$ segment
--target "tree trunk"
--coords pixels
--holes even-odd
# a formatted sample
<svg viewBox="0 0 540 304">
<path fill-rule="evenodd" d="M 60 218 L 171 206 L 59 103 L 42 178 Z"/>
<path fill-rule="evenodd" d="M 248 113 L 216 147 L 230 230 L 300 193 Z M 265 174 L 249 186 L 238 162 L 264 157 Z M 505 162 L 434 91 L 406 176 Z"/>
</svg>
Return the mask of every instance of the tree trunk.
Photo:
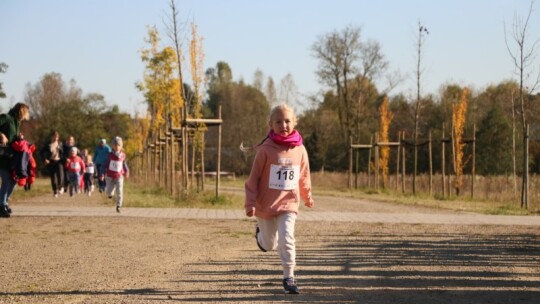
<svg viewBox="0 0 540 304">
<path fill-rule="evenodd" d="M 221 160 L 221 142 L 222 126 L 220 123 L 218 126 L 218 151 L 217 155 L 216 174 L 216 185 L 215 189 L 216 199 L 219 195 L 220 179 L 220 172 L 221 164 L 220 166 Z M 218 117 L 221 121 L 221 104 L 218 109 Z"/>
<path fill-rule="evenodd" d="M 403 145 L 402 150 L 402 193 L 405 193 L 405 187 L 406 169 L 406 152 L 405 145 Z M 405 141 L 405 134 L 402 135 L 403 141 Z"/>
<path fill-rule="evenodd" d="M 514 93 L 512 90 L 512 95 L 511 99 L 512 103 L 512 151 L 513 169 L 513 173 L 514 195 L 514 202 L 518 201 L 517 200 L 517 171 L 516 150 L 516 137 L 515 112 L 514 97 Z"/>
<path fill-rule="evenodd" d="M 400 163 L 400 155 L 402 147 L 402 132 L 398 132 L 398 142 L 399 144 L 397 148 L 396 163 L 396 171 L 395 180 L 396 178 L 395 189 L 396 193 L 397 193 L 399 184 Z"/>
<path fill-rule="evenodd" d="M 523 177 L 522 188 L 521 203 L 521 207 L 524 208 L 528 209 L 528 176 L 529 178 L 528 169 L 529 145 L 529 125 L 527 124 L 525 128 L 523 148 Z"/>
<path fill-rule="evenodd" d="M 357 189 L 358 189 L 358 185 L 359 165 L 359 150 L 357 149 L 355 150 L 354 151 L 355 156 L 354 167 L 354 177 L 355 175 L 354 184 L 354 188 Z"/>
<path fill-rule="evenodd" d="M 380 170 L 379 165 L 379 144 L 378 146 L 379 141 L 379 137 L 378 133 L 376 133 L 375 138 L 375 188 L 378 192 L 379 188 Z"/>
<path fill-rule="evenodd" d="M 456 161 L 456 146 L 454 132 L 454 124 L 452 121 L 451 136 L 452 155 L 452 159 L 453 167 L 452 165 L 454 176 L 455 179 L 456 177 L 457 172 Z M 457 197 L 458 195 L 459 197 L 459 188 L 455 187 Z"/>
<path fill-rule="evenodd" d="M 433 169 L 432 150 L 432 145 L 431 130 L 429 133 L 429 147 L 428 145 L 429 153 L 429 195 L 432 196 L 433 192 Z"/>
<path fill-rule="evenodd" d="M 446 194 L 446 180 L 445 171 L 446 167 L 445 150 L 445 127 L 443 123 L 442 134 L 442 139 L 441 146 L 442 144 L 441 151 L 441 166 L 442 186 L 442 197 L 444 198 Z"/>
<path fill-rule="evenodd" d="M 205 189 L 204 185 L 205 183 L 205 163 L 204 159 L 205 143 L 205 133 L 203 132 L 201 136 L 202 136 L 201 155 L 200 154 L 201 162 L 201 190 L 204 191 Z"/>
<path fill-rule="evenodd" d="M 371 159 L 372 153 L 371 155 L 372 148 L 369 148 L 368 155 L 368 166 L 367 170 L 368 174 L 368 188 L 371 188 Z M 370 146 L 374 145 L 373 144 L 373 136 L 371 136 L 370 139 Z"/>
<path fill-rule="evenodd" d="M 348 150 L 348 159 L 349 163 L 348 170 L 348 188 L 351 189 L 352 187 L 352 175 L 353 161 L 352 150 L 353 152 L 352 143 L 352 136 L 349 134 L 347 142 Z"/>
<path fill-rule="evenodd" d="M 473 125 L 473 130 L 472 155 L 471 182 L 471 198 L 474 198 L 475 177 L 475 172 L 476 146 L 476 124 Z"/>
</svg>

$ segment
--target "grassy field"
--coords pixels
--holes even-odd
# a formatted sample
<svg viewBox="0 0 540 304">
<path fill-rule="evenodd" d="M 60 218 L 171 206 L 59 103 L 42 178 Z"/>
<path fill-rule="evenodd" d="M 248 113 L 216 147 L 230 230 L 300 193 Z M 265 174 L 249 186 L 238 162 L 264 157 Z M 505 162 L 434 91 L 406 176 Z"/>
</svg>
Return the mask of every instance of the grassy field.
<svg viewBox="0 0 540 304">
<path fill-rule="evenodd" d="M 422 175 L 417 178 L 417 195 L 412 195 L 412 177 L 406 178 L 405 194 L 401 190 L 401 183 L 396 191 L 394 177 L 389 178 L 388 187 L 384 189 L 376 189 L 366 186 L 374 184 L 373 178 L 370 184 L 365 175 L 359 177 L 357 183 L 359 189 L 347 189 L 347 175 L 343 173 L 312 173 L 312 180 L 314 193 L 321 195 L 346 196 L 409 205 L 415 205 L 454 210 L 477 212 L 487 214 L 522 215 L 540 214 L 540 199 L 538 195 L 537 185 L 540 185 L 540 178 L 536 176 L 531 176 L 529 210 L 521 208 L 518 199 L 514 197 L 510 179 L 506 177 L 479 177 L 476 182 L 474 199 L 471 197 L 470 184 L 466 184 L 462 190 L 462 195 L 457 196 L 453 193 L 449 196 L 443 197 L 440 185 L 440 176 L 433 176 L 433 194 L 429 195 L 428 176 Z"/>
<path fill-rule="evenodd" d="M 485 186 L 481 184 L 477 186 L 478 188 L 477 196 L 472 199 L 469 192 L 459 196 L 442 197 L 442 195 L 436 193 L 430 197 L 427 191 L 423 192 L 426 182 L 427 177 L 423 176 L 419 177 L 419 191 L 417 195 L 413 195 L 410 193 L 403 193 L 394 189 L 377 189 L 369 188 L 349 189 L 346 187 L 347 183 L 347 175 L 342 173 L 312 173 L 313 193 L 319 195 L 360 198 L 383 202 L 388 202 L 406 205 L 414 205 L 454 210 L 476 212 L 486 214 L 515 215 L 527 215 L 540 214 L 540 204 L 534 201 L 530 203 L 530 210 L 522 209 L 517 201 L 512 202 L 512 195 L 506 192 L 498 194 L 492 193 L 486 198 L 483 192 L 488 191 L 495 192 L 494 189 L 501 189 L 504 191 L 507 187 L 496 187 L 491 185 L 490 190 L 484 190 Z M 246 177 L 238 177 L 234 180 L 228 179 L 223 180 L 223 185 L 243 188 Z M 499 183 L 502 178 L 494 178 L 489 182 L 493 184 Z M 367 185 L 367 180 L 359 181 L 360 186 L 363 183 Z"/>
<path fill-rule="evenodd" d="M 165 208 L 241 208 L 243 205 L 243 197 L 239 195 L 225 194 L 221 195 L 216 199 L 214 189 L 210 190 L 191 194 L 182 198 L 175 198 L 167 194 L 165 190 L 155 186 L 143 184 L 128 178 L 124 185 L 124 202 L 126 207 L 142 207 Z M 30 191 L 26 191 L 21 187 L 17 186 L 11 199 L 14 202 L 19 202 L 40 196 L 48 196 L 52 194 L 49 178 L 37 178 Z"/>
<path fill-rule="evenodd" d="M 420 192 L 415 196 L 409 193 L 402 193 L 393 189 L 380 189 L 376 190 L 371 188 L 353 189 L 347 189 L 347 175 L 340 173 L 313 173 L 312 178 L 314 194 L 318 195 L 367 199 L 374 201 L 385 202 L 407 205 L 414 205 L 454 210 L 467 211 L 488 214 L 513 215 L 525 215 L 540 214 L 539 203 L 531 202 L 528 210 L 519 207 L 519 203 L 501 199 L 508 196 L 508 194 L 492 195 L 500 199 L 494 199 L 479 197 L 472 198 L 467 194 L 442 198 L 441 195 L 435 194 L 431 196 L 424 192 Z M 167 194 L 165 190 L 156 186 L 147 185 L 130 178 L 124 185 L 125 207 L 181 208 L 214 208 L 237 209 L 242 208 L 244 198 L 241 191 L 237 193 L 223 193 L 216 198 L 214 190 L 214 180 L 210 179 L 206 181 L 206 191 L 195 191 L 191 194 L 176 198 Z M 45 178 L 38 178 L 30 191 L 24 191 L 20 186 L 13 197 L 13 201 L 22 201 L 32 197 L 51 194 L 49 180 Z M 221 184 L 225 187 L 231 187 L 240 189 L 244 187 L 245 177 L 238 177 L 234 179 L 223 178 Z"/>
</svg>

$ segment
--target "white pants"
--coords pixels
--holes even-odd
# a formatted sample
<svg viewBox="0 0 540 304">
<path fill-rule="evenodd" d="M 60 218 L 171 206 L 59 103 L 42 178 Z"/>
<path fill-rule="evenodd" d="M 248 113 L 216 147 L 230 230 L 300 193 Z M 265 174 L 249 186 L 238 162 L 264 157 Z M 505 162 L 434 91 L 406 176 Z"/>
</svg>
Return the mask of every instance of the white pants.
<svg viewBox="0 0 540 304">
<path fill-rule="evenodd" d="M 105 191 L 108 196 L 113 196 L 116 190 L 117 195 L 116 202 L 116 206 L 118 207 L 122 207 L 123 199 L 123 176 L 121 176 L 117 179 L 114 179 L 108 176 L 105 177 L 106 183 L 106 187 Z"/>
<path fill-rule="evenodd" d="M 282 263 L 284 278 L 289 278 L 294 277 L 295 260 L 296 256 L 295 243 L 295 223 L 297 215 L 294 213 L 287 213 L 278 216 L 272 219 L 267 219 L 257 218 L 257 223 L 260 230 L 258 237 L 259 244 L 267 251 L 277 249 Z"/>
</svg>

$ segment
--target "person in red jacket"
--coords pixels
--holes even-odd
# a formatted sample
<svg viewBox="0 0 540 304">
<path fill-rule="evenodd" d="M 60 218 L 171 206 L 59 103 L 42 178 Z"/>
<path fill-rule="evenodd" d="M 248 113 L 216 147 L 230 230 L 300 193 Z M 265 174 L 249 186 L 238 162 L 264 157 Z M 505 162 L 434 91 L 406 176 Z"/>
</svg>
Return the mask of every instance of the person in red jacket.
<svg viewBox="0 0 540 304">
<path fill-rule="evenodd" d="M 34 144 L 30 144 L 29 149 L 30 157 L 28 167 L 29 175 L 27 179 L 26 183 L 24 186 L 25 191 L 27 191 L 31 190 L 31 188 L 35 180 L 37 164 L 35 159 L 33 155 L 36 149 L 36 147 Z"/>
<path fill-rule="evenodd" d="M 299 132 L 295 130 L 296 118 L 292 109 L 288 106 L 283 104 L 272 109 L 269 121 L 270 131 L 266 139 L 259 145 L 255 147 L 256 154 L 249 177 L 245 184 L 245 212 L 248 217 L 256 216 L 257 222 L 255 237 L 259 248 L 264 252 L 277 249 L 280 257 L 284 275 L 283 284 L 284 292 L 288 294 L 298 294 L 300 291 L 294 278 L 294 273 L 296 252 L 294 235 L 296 218 L 299 211 L 300 198 L 304 201 L 305 206 L 311 208 L 314 203 L 311 192 L 311 184 L 308 157 L 306 150 L 302 143 L 302 138 Z"/>
<path fill-rule="evenodd" d="M 70 196 L 79 193 L 80 180 L 81 176 L 85 171 L 85 165 L 82 159 L 77 155 L 78 151 L 77 147 L 72 147 L 70 151 L 70 155 L 66 160 L 65 166 L 67 173 L 67 177 L 69 184 L 69 190 Z"/>
<path fill-rule="evenodd" d="M 35 150 L 35 146 L 27 141 L 21 132 L 15 139 L 11 145 L 14 152 L 13 160 L 11 164 L 11 174 L 14 181 L 20 186 L 24 187 L 26 190 L 30 190 L 35 178 L 35 173 L 36 163 L 33 154 Z"/>
<path fill-rule="evenodd" d="M 120 213 L 123 202 L 123 189 L 124 177 L 129 178 L 129 169 L 126 162 L 126 154 L 122 151 L 123 145 L 122 138 L 117 136 L 112 140 L 112 151 L 109 153 L 108 158 L 105 164 L 105 173 L 99 178 L 105 178 L 106 183 L 106 187 L 105 191 L 108 197 L 112 198 L 115 192 L 117 193 L 116 204 L 116 212 Z"/>
</svg>

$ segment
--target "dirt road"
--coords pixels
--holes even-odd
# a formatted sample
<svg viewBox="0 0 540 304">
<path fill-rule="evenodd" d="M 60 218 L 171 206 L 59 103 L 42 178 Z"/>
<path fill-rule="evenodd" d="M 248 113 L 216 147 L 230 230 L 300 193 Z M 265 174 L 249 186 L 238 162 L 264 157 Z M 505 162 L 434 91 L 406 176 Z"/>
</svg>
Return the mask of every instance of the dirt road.
<svg viewBox="0 0 540 304">
<path fill-rule="evenodd" d="M 302 295 L 284 295 L 281 290 L 281 269 L 277 252 L 259 252 L 253 239 L 254 221 L 246 219 L 192 219 L 115 216 L 100 217 L 58 216 L 17 216 L 14 205 L 15 217 L 0 220 L 0 303 L 122 303 L 289 302 L 348 303 L 537 303 L 540 298 L 540 226 L 504 225 L 411 224 L 315 221 L 297 221 L 297 278 Z M 55 201 L 45 197 L 19 204 L 29 206 L 41 203 L 46 206 L 71 205 L 74 201 L 64 197 Z M 90 207 L 96 205 L 90 198 L 77 197 L 77 204 Z M 376 212 L 393 212 L 393 205 L 380 205 Z M 319 209 L 333 211 L 329 201 Z M 354 213 L 354 201 L 346 209 Z M 438 210 L 428 210 L 437 215 Z"/>
</svg>

